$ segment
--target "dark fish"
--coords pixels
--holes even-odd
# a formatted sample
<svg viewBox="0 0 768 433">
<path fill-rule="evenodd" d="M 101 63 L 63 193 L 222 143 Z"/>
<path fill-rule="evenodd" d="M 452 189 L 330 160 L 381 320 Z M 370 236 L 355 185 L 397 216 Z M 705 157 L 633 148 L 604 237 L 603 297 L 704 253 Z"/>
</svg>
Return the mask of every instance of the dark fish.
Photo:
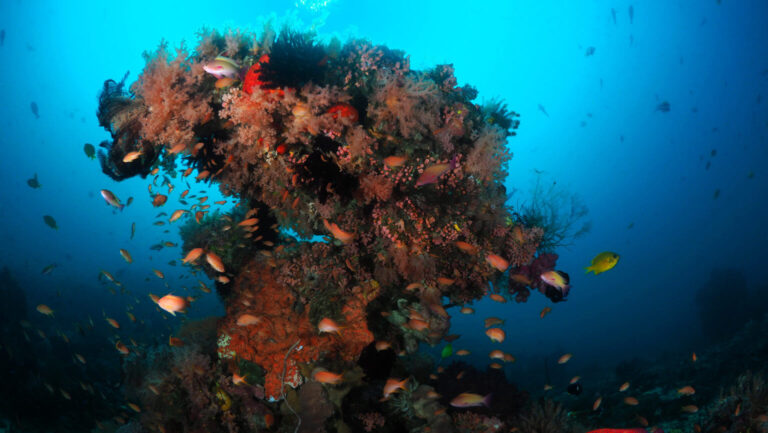
<svg viewBox="0 0 768 433">
<path fill-rule="evenodd" d="M 150 249 L 153 250 L 157 251 L 162 250 L 164 246 L 163 246 L 161 242 L 160 244 L 156 244 L 151 246 Z"/>
<path fill-rule="evenodd" d="M 669 102 L 665 101 L 656 106 L 656 111 L 660 111 L 665 113 L 670 111 L 670 109 L 671 107 Z"/>
<path fill-rule="evenodd" d="M 712 149 L 711 152 L 711 156 L 714 157 L 717 155 L 717 151 L 716 149 Z"/>
<path fill-rule="evenodd" d="M 135 230 L 136 224 L 134 221 L 131 225 L 131 232 L 130 239 L 134 239 L 133 238 L 135 234 Z"/>
<path fill-rule="evenodd" d="M 632 229 L 634 226 L 634 222 L 632 222 L 628 224 L 627 229 Z"/>
<path fill-rule="evenodd" d="M 567 392 L 572 395 L 580 395 L 582 391 L 582 387 L 580 383 L 576 383 L 570 384 L 567 388 Z"/>
<path fill-rule="evenodd" d="M 591 46 L 586 49 L 585 56 L 590 56 L 594 55 L 595 51 L 595 47 Z"/>
<path fill-rule="evenodd" d="M 549 116 L 544 106 L 540 104 L 538 104 L 538 108 L 545 116 L 549 118 Z"/>
<path fill-rule="evenodd" d="M 705 166 L 705 170 L 709 170 L 710 166 L 711 168 L 711 163 L 712 162 L 708 161 Z"/>
<path fill-rule="evenodd" d="M 36 189 L 41 188 L 42 185 L 40 184 L 38 180 L 37 173 L 35 173 L 33 178 L 28 179 L 27 182 L 28 186 L 32 187 L 30 188 Z"/>
<path fill-rule="evenodd" d="M 633 19 L 634 13 L 633 5 L 630 5 L 628 11 L 630 23 L 631 24 L 633 23 Z"/>
<path fill-rule="evenodd" d="M 133 197 L 131 196 L 127 199 L 126 204 L 126 206 L 132 205 L 131 204 L 133 201 Z"/>
<path fill-rule="evenodd" d="M 34 101 L 30 103 L 30 108 L 32 112 L 36 119 L 39 119 L 39 112 L 37 104 Z"/>
<path fill-rule="evenodd" d="M 58 228 L 57 224 L 55 220 L 52 216 L 48 215 L 44 215 L 43 218 L 45 224 L 52 228 L 56 230 L 58 230 Z"/>
<path fill-rule="evenodd" d="M 616 18 L 616 12 L 614 8 L 611 8 L 611 13 L 614 25 L 618 24 L 617 23 Z"/>
<path fill-rule="evenodd" d="M 84 148 L 84 152 L 88 158 L 93 159 L 95 159 L 95 146 L 89 143 L 85 143 Z"/>
<path fill-rule="evenodd" d="M 717 199 L 720 195 L 720 189 L 716 189 L 714 192 L 713 197 L 713 199 Z"/>
</svg>

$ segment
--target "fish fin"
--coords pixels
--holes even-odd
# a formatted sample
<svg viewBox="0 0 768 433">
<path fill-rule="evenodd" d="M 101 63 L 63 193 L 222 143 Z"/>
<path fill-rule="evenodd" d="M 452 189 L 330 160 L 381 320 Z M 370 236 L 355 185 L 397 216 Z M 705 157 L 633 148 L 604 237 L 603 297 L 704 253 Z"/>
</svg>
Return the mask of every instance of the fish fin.
<svg viewBox="0 0 768 433">
<path fill-rule="evenodd" d="M 594 272 L 594 270 L 592 266 L 588 266 L 590 267 L 585 267 L 585 274 L 589 274 L 590 272 Z"/>
<path fill-rule="evenodd" d="M 482 403 L 484 406 L 489 407 L 490 405 L 492 394 L 493 393 L 489 393 L 483 398 Z"/>
</svg>

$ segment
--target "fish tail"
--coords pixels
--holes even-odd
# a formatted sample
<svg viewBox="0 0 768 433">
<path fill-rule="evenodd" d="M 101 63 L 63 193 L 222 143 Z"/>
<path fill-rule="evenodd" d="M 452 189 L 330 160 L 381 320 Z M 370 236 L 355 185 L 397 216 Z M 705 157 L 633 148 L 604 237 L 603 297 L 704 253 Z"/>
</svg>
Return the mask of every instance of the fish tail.
<svg viewBox="0 0 768 433">
<path fill-rule="evenodd" d="M 489 393 L 483 398 L 482 403 L 484 406 L 489 407 L 490 407 L 491 397 L 492 397 L 492 393 Z"/>
<path fill-rule="evenodd" d="M 595 271 L 592 266 L 588 266 L 590 267 L 585 267 L 585 274 L 589 274 L 591 272 L 595 272 Z"/>
<path fill-rule="evenodd" d="M 120 204 L 118 207 L 118 209 L 122 212 L 125 206 L 124 204 Z"/>
</svg>

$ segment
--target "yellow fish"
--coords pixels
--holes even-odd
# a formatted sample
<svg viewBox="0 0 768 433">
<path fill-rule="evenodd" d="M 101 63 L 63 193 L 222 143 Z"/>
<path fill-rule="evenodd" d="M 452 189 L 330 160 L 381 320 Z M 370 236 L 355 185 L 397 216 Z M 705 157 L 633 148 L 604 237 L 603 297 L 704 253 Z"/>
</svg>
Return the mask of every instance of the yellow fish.
<svg viewBox="0 0 768 433">
<path fill-rule="evenodd" d="M 592 259 L 591 266 L 585 268 L 587 275 L 591 270 L 596 275 L 609 270 L 613 268 L 617 263 L 620 257 L 618 254 L 611 252 L 602 252 Z"/>
</svg>

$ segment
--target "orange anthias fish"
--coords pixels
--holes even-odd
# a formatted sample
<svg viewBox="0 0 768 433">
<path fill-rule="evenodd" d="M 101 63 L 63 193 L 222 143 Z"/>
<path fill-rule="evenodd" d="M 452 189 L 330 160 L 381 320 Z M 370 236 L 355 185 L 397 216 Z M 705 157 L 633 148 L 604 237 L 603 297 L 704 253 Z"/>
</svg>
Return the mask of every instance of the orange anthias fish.
<svg viewBox="0 0 768 433">
<path fill-rule="evenodd" d="M 44 304 L 41 304 L 37 305 L 36 310 L 40 313 L 48 316 L 53 317 L 53 311 L 51 308 Z"/>
<path fill-rule="evenodd" d="M 203 248 L 195 248 L 191 250 L 190 250 L 188 254 L 182 259 L 182 262 L 185 263 L 195 262 L 204 252 Z"/>
<path fill-rule="evenodd" d="M 558 359 L 558 364 L 564 364 L 568 362 L 572 357 L 572 355 L 571 353 L 567 353 L 563 355 Z"/>
<path fill-rule="evenodd" d="M 543 308 L 541 312 L 540 313 L 540 318 L 544 319 L 543 318 L 552 311 L 551 307 L 550 307 L 546 306 L 548 307 Z"/>
<path fill-rule="evenodd" d="M 455 163 L 447 164 L 449 163 L 442 163 L 440 164 L 433 164 L 425 169 L 417 180 L 416 187 L 427 185 L 437 182 L 438 178 L 445 173 L 455 168 Z"/>
<path fill-rule="evenodd" d="M 155 195 L 152 203 L 154 207 L 158 207 L 163 205 L 165 204 L 167 200 L 167 196 L 160 194 L 156 194 L 158 195 Z"/>
<path fill-rule="evenodd" d="M 206 260 L 212 268 L 218 272 L 225 272 L 225 268 L 221 258 L 217 255 L 211 252 L 206 252 Z"/>
<path fill-rule="evenodd" d="M 326 229 L 330 231 L 334 238 L 335 238 L 344 244 L 348 244 L 354 237 L 354 233 L 347 232 L 343 230 L 335 223 L 331 223 L 326 220 L 322 220 Z"/>
<path fill-rule="evenodd" d="M 174 222 L 180 218 L 186 213 L 189 211 L 181 209 L 179 210 L 174 211 L 169 220 L 169 222 Z"/>
<path fill-rule="evenodd" d="M 123 355 L 127 355 L 131 352 L 130 351 L 122 342 L 118 341 L 117 341 L 115 346 L 119 353 L 121 353 Z"/>
<path fill-rule="evenodd" d="M 248 218 L 238 223 L 238 226 L 252 226 L 258 223 L 260 219 L 256 218 Z"/>
<path fill-rule="evenodd" d="M 602 401 L 602 397 L 598 397 L 594 402 L 592 408 L 593 411 L 596 411 L 600 406 Z"/>
<path fill-rule="evenodd" d="M 378 351 L 382 351 L 392 348 L 391 343 L 390 343 L 386 341 L 380 340 L 375 342 L 375 349 Z"/>
<path fill-rule="evenodd" d="M 503 272 L 509 267 L 509 262 L 505 259 L 497 255 L 493 254 L 486 254 L 486 260 L 491 266 L 500 271 Z"/>
<path fill-rule="evenodd" d="M 484 396 L 478 394 L 470 393 L 462 393 L 451 400 L 450 405 L 454 407 L 463 408 L 471 407 L 484 406 L 489 407 L 490 404 L 491 394 Z"/>
<path fill-rule="evenodd" d="M 110 205 L 117 208 L 122 211 L 125 205 L 121 204 L 119 199 L 115 195 L 115 194 L 108 190 L 102 189 L 100 192 L 105 201 Z"/>
<path fill-rule="evenodd" d="M 498 328 L 488 328 L 490 329 L 486 330 L 486 334 L 492 341 L 502 343 L 505 339 L 505 333 L 502 329 Z"/>
<path fill-rule="evenodd" d="M 458 249 L 459 248 L 462 251 L 469 254 L 473 254 L 477 253 L 478 249 L 477 247 L 466 242 L 460 241 L 455 241 L 454 243 Z"/>
<path fill-rule="evenodd" d="M 407 156 L 398 156 L 395 155 L 384 158 L 383 162 L 391 169 L 392 168 L 396 168 L 402 166 L 407 160 Z"/>
<path fill-rule="evenodd" d="M 408 380 L 408 378 L 401 380 L 394 378 L 389 378 L 386 382 L 383 389 L 383 398 L 386 399 L 392 394 L 400 390 L 405 390 L 405 386 Z"/>
<path fill-rule="evenodd" d="M 551 270 L 541 274 L 540 279 L 549 285 L 554 287 L 561 291 L 564 297 L 568 294 L 570 287 L 568 274 L 561 271 Z"/>
<path fill-rule="evenodd" d="M 500 350 L 497 349 L 492 351 L 489 354 L 489 358 L 494 359 L 499 359 L 503 360 L 504 358 L 504 352 Z"/>
<path fill-rule="evenodd" d="M 182 347 L 184 346 L 184 342 L 180 338 L 169 336 L 169 346 L 174 347 Z"/>
<path fill-rule="evenodd" d="M 157 303 L 160 308 L 173 315 L 178 312 L 184 312 L 184 311 L 188 305 L 187 299 L 174 295 L 168 294 L 159 299 L 158 299 Z"/>
<path fill-rule="evenodd" d="M 129 264 L 133 262 L 132 257 L 128 251 L 124 249 L 120 249 L 119 251 L 124 260 Z"/>
<path fill-rule="evenodd" d="M 107 317 L 106 320 L 109 324 L 111 326 L 116 329 L 119 329 L 120 327 L 119 323 L 114 319 L 112 318 Z"/>
<path fill-rule="evenodd" d="M 677 393 L 681 395 L 689 396 L 695 394 L 695 389 L 691 386 L 685 386 L 677 390 Z"/>
<path fill-rule="evenodd" d="M 688 413 L 694 413 L 698 412 L 698 407 L 695 405 L 686 405 L 681 408 L 681 411 Z"/>
<path fill-rule="evenodd" d="M 427 321 L 417 318 L 412 318 L 407 322 L 406 327 L 408 328 L 417 331 L 423 331 L 429 328 L 429 324 Z"/>
<path fill-rule="evenodd" d="M 490 295 L 489 294 L 489 298 L 496 302 L 502 303 L 506 303 L 507 301 L 508 300 L 499 294 L 495 293 L 494 293 Z"/>
<path fill-rule="evenodd" d="M 485 319 L 484 323 L 486 328 L 497 325 L 503 325 L 505 321 L 504 320 L 497 317 L 490 317 Z"/>
<path fill-rule="evenodd" d="M 142 151 L 133 151 L 128 153 L 123 157 L 122 162 L 127 163 L 132 162 L 139 158 L 142 154 Z"/>
<path fill-rule="evenodd" d="M 343 379 L 341 374 L 338 374 L 327 371 L 321 370 L 314 373 L 313 378 L 316 381 L 321 383 L 334 385 L 340 383 Z"/>
<path fill-rule="evenodd" d="M 239 326 L 249 326 L 258 324 L 262 321 L 260 317 L 249 314 L 245 313 L 247 314 L 242 314 L 237 320 L 236 324 Z"/>
<path fill-rule="evenodd" d="M 326 317 L 322 319 L 318 322 L 318 329 L 320 333 L 334 333 L 339 334 L 342 327 L 335 322 L 331 319 Z"/>
<path fill-rule="evenodd" d="M 633 397 L 629 396 L 631 397 L 625 397 L 623 401 L 624 401 L 625 404 L 631 406 L 635 406 L 639 405 L 639 402 L 637 398 Z"/>
<path fill-rule="evenodd" d="M 630 388 L 630 383 L 628 382 L 624 382 L 619 388 L 619 392 L 623 392 Z"/>
<path fill-rule="evenodd" d="M 234 385 L 247 384 L 247 382 L 245 378 L 245 376 L 242 376 L 236 373 L 233 373 L 232 379 Z"/>
</svg>

